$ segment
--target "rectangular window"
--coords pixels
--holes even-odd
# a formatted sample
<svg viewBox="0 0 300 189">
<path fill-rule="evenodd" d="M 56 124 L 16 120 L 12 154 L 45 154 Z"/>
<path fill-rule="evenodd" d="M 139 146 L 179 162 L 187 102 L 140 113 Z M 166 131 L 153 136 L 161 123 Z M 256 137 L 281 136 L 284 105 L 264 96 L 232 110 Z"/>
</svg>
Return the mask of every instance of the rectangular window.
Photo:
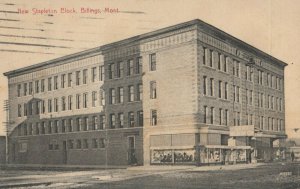
<svg viewBox="0 0 300 189">
<path fill-rule="evenodd" d="M 48 78 L 48 91 L 51 91 L 52 89 L 52 78 L 50 78 L 52 77 Z"/>
<path fill-rule="evenodd" d="M 48 112 L 51 113 L 52 111 L 52 99 L 48 99 Z"/>
<path fill-rule="evenodd" d="M 222 125 L 223 116 L 222 118 L 223 114 L 223 109 L 221 108 L 219 108 L 219 125 Z"/>
<path fill-rule="evenodd" d="M 105 115 L 100 115 L 100 122 L 99 129 L 101 129 L 101 130 L 105 128 L 106 120 Z"/>
<path fill-rule="evenodd" d="M 87 103 L 88 105 L 88 93 L 84 93 L 83 96 L 83 108 L 87 108 L 88 107 Z"/>
<path fill-rule="evenodd" d="M 124 77 L 124 63 L 122 62 L 118 62 L 117 67 L 117 76 L 120 78 Z"/>
<path fill-rule="evenodd" d="M 54 76 L 54 90 L 57 90 L 58 88 L 58 76 Z"/>
<path fill-rule="evenodd" d="M 219 81 L 219 98 L 222 98 L 222 81 Z"/>
<path fill-rule="evenodd" d="M 53 125 L 52 121 L 49 121 L 48 124 L 48 134 L 51 134 L 52 132 Z"/>
<path fill-rule="evenodd" d="M 149 55 L 150 61 L 149 59 L 150 65 L 150 71 L 155 71 L 156 69 L 156 54 L 154 53 L 155 54 L 151 54 Z"/>
<path fill-rule="evenodd" d="M 127 65 L 127 75 L 129 76 L 133 74 L 134 72 L 134 67 L 133 60 L 128 60 Z"/>
<path fill-rule="evenodd" d="M 143 60 L 142 57 L 137 57 L 136 62 L 136 74 L 141 74 L 142 72 L 143 61 L 141 60 Z"/>
<path fill-rule="evenodd" d="M 80 100 L 81 96 L 80 94 L 76 94 L 76 109 L 80 109 L 81 101 L 80 102 L 81 98 Z"/>
<path fill-rule="evenodd" d="M 208 110 L 207 106 L 204 106 L 204 110 L 203 115 L 204 116 L 203 119 L 203 123 L 207 123 L 207 120 Z"/>
<path fill-rule="evenodd" d="M 88 122 L 88 117 L 84 117 L 86 118 L 83 118 L 83 125 L 82 130 L 85 131 L 89 130 L 88 126 L 89 120 Z"/>
<path fill-rule="evenodd" d="M 207 77 L 205 76 L 203 76 L 203 94 L 206 95 L 207 95 Z"/>
<path fill-rule="evenodd" d="M 39 124 L 41 123 L 36 123 L 35 126 L 35 134 L 38 135 L 40 134 L 40 125 Z"/>
<path fill-rule="evenodd" d="M 29 95 L 32 95 L 33 93 L 33 82 L 29 82 Z"/>
<path fill-rule="evenodd" d="M 61 129 L 62 133 L 65 133 L 66 131 L 66 120 L 64 118 L 62 121 Z"/>
<path fill-rule="evenodd" d="M 110 104 L 115 104 L 115 88 L 114 90 L 113 88 L 109 90 L 109 99 L 110 101 L 109 100 Z"/>
<path fill-rule="evenodd" d="M 115 124 L 116 120 L 115 118 L 115 114 L 110 114 L 110 128 L 113 129 L 115 128 Z"/>
<path fill-rule="evenodd" d="M 105 91 L 104 90 L 100 90 L 100 105 L 103 106 L 105 105 Z"/>
<path fill-rule="evenodd" d="M 225 111 L 225 117 L 224 115 L 225 119 L 225 125 L 228 126 L 229 114 L 227 108 Z"/>
<path fill-rule="evenodd" d="M 113 62 L 112 64 L 110 64 L 108 65 L 109 79 L 113 79 L 115 75 L 115 66 Z"/>
<path fill-rule="evenodd" d="M 45 90 L 45 79 L 42 79 L 41 82 L 41 92 L 44 92 Z"/>
<path fill-rule="evenodd" d="M 71 87 L 72 85 L 72 73 L 68 73 L 68 87 Z"/>
<path fill-rule="evenodd" d="M 62 111 L 65 111 L 66 109 L 66 98 L 64 97 L 61 98 L 61 103 Z"/>
<path fill-rule="evenodd" d="M 64 74 L 62 74 L 61 77 L 61 88 L 65 88 L 66 79 L 66 75 Z"/>
<path fill-rule="evenodd" d="M 214 107 L 211 107 L 210 110 L 210 123 L 213 124 L 214 124 Z"/>
<path fill-rule="evenodd" d="M 94 130 L 98 129 L 98 117 L 97 116 L 93 116 L 92 121 L 92 128 L 90 129 Z"/>
<path fill-rule="evenodd" d="M 58 106 L 58 99 L 56 97 L 54 100 L 54 112 L 58 112 L 59 111 Z"/>
<path fill-rule="evenodd" d="M 41 113 L 44 114 L 46 110 L 45 109 L 45 101 L 43 99 L 41 102 Z"/>
<path fill-rule="evenodd" d="M 18 84 L 17 89 L 17 97 L 20 97 L 21 95 L 21 84 Z"/>
<path fill-rule="evenodd" d="M 124 91 L 123 87 L 119 87 L 118 90 L 118 95 L 119 93 L 118 98 L 119 96 L 118 101 L 119 103 L 123 103 L 124 101 Z"/>
<path fill-rule="evenodd" d="M 152 99 L 156 99 L 157 97 L 156 82 L 157 81 L 151 81 L 150 84 L 150 98 Z"/>
<path fill-rule="evenodd" d="M 80 75 L 80 71 L 76 71 L 76 85 L 80 85 L 80 79 L 81 79 Z"/>
<path fill-rule="evenodd" d="M 89 148 L 88 139 L 83 139 L 83 149 L 88 149 Z"/>
<path fill-rule="evenodd" d="M 97 75 L 96 71 L 97 73 L 97 68 L 95 67 L 94 66 L 91 70 L 91 81 L 94 82 L 96 81 L 97 76 L 96 73 Z"/>
<path fill-rule="evenodd" d="M 24 85 L 24 89 L 22 90 L 24 90 L 24 94 L 22 95 L 26 96 L 27 94 L 27 83 L 24 83 L 23 87 Z"/>
<path fill-rule="evenodd" d="M 77 149 L 81 149 L 82 148 L 82 144 L 80 139 L 77 139 L 76 142 L 76 147 Z"/>
<path fill-rule="evenodd" d="M 68 110 L 72 110 L 73 103 L 72 100 L 73 96 L 71 95 L 69 95 L 68 98 Z"/>
<path fill-rule="evenodd" d="M 87 69 L 84 69 L 83 72 L 83 84 L 87 84 L 87 76 L 88 78 L 87 73 Z"/>
<path fill-rule="evenodd" d="M 35 93 L 39 93 L 40 91 L 39 80 L 35 81 Z"/>
<path fill-rule="evenodd" d="M 92 93 L 92 107 L 95 107 L 97 102 L 97 93 L 98 92 L 94 91 Z"/>
<path fill-rule="evenodd" d="M 39 114 L 40 112 L 40 108 L 41 110 L 40 105 L 41 105 L 40 101 L 36 101 L 35 104 L 35 114 Z"/>
<path fill-rule="evenodd" d="M 77 118 L 76 121 L 76 128 L 77 126 L 76 131 L 81 131 L 82 129 L 82 122 L 81 118 Z"/>
<path fill-rule="evenodd" d="M 24 108 L 23 106 L 24 110 L 23 109 L 24 112 L 24 116 L 27 116 L 27 103 L 24 103 Z"/>
<path fill-rule="evenodd" d="M 224 62 L 223 67 L 223 71 L 226 72 L 227 72 L 228 62 L 229 58 L 226 56 L 224 56 L 224 61 L 223 59 Z"/>
<path fill-rule="evenodd" d="M 128 89 L 128 102 L 133 102 L 134 100 L 134 86 L 129 86 Z"/>
<path fill-rule="evenodd" d="M 143 88 L 142 84 L 138 84 L 137 87 L 137 100 L 140 101 L 143 99 Z"/>
<path fill-rule="evenodd" d="M 56 120 L 54 122 L 54 133 L 58 133 L 59 122 L 60 121 Z"/>
<path fill-rule="evenodd" d="M 123 113 L 119 113 L 118 115 L 119 121 L 118 119 L 119 123 L 119 128 L 123 128 L 124 126 L 124 114 Z"/>
<path fill-rule="evenodd" d="M 134 127 L 135 126 L 134 113 L 133 112 L 129 112 L 128 115 L 128 126 L 130 127 Z"/>
<path fill-rule="evenodd" d="M 221 70 L 221 64 L 222 54 L 220 53 L 218 53 L 218 70 Z"/>
<path fill-rule="evenodd" d="M 138 126 L 143 126 L 143 111 L 139 111 L 137 112 Z"/>
<path fill-rule="evenodd" d="M 92 140 L 92 148 L 98 148 L 98 139 L 94 138 Z"/>
<path fill-rule="evenodd" d="M 104 81 L 104 76 L 105 78 L 104 72 L 105 74 L 104 70 L 104 66 L 100 66 L 99 69 L 99 79 L 100 81 Z"/>
<path fill-rule="evenodd" d="M 18 104 L 18 117 L 21 117 L 22 115 L 21 108 L 22 110 L 22 105 L 20 104 Z"/>
<path fill-rule="evenodd" d="M 209 50 L 209 61 L 210 67 L 213 67 L 213 50 Z"/>
<path fill-rule="evenodd" d="M 225 82 L 225 91 L 224 98 L 227 99 L 228 99 L 228 84 L 229 83 Z"/>
<path fill-rule="evenodd" d="M 254 91 L 250 90 L 249 99 L 249 104 L 252 105 L 253 103 L 253 92 Z"/>
<path fill-rule="evenodd" d="M 73 120 L 72 118 L 68 120 L 69 122 L 68 128 L 68 132 L 73 132 L 74 131 Z"/>
<path fill-rule="evenodd" d="M 150 114 L 151 120 L 150 124 L 153 126 L 157 125 L 157 110 L 151 110 L 151 116 Z"/>
<path fill-rule="evenodd" d="M 210 96 L 214 96 L 214 80 L 212 77 L 210 80 Z"/>
<path fill-rule="evenodd" d="M 68 147 L 69 149 L 73 149 L 74 147 L 74 140 L 68 140 Z"/>
</svg>

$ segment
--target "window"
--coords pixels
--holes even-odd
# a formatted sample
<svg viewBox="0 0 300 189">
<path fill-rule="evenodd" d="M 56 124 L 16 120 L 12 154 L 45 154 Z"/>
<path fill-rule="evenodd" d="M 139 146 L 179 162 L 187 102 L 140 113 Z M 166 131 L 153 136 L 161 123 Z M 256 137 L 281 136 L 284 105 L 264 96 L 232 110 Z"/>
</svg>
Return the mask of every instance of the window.
<svg viewBox="0 0 300 189">
<path fill-rule="evenodd" d="M 45 90 L 45 79 L 42 79 L 41 82 L 41 92 L 44 92 Z"/>
<path fill-rule="evenodd" d="M 19 117 L 23 116 L 21 114 L 22 105 L 20 104 L 18 104 L 18 117 Z"/>
<path fill-rule="evenodd" d="M 224 98 L 227 99 L 228 99 L 228 84 L 229 83 L 225 82 L 225 91 Z"/>
<path fill-rule="evenodd" d="M 32 95 L 33 93 L 33 82 L 29 82 L 29 95 Z"/>
<path fill-rule="evenodd" d="M 202 115 L 204 115 L 203 119 L 203 123 L 207 123 L 207 116 L 208 112 L 207 114 L 208 110 L 207 106 L 204 106 L 204 114 Z"/>
<path fill-rule="evenodd" d="M 98 129 L 98 117 L 97 116 L 93 116 L 92 121 L 92 128 L 90 129 L 94 130 Z"/>
<path fill-rule="evenodd" d="M 149 61 L 150 63 L 150 71 L 155 71 L 156 69 L 156 54 L 154 53 L 149 55 L 150 59 Z"/>
<path fill-rule="evenodd" d="M 100 115 L 100 122 L 99 129 L 104 129 L 105 127 L 106 120 L 105 115 Z"/>
<path fill-rule="evenodd" d="M 128 102 L 133 102 L 134 100 L 134 86 L 129 86 L 128 89 Z"/>
<path fill-rule="evenodd" d="M 54 76 L 54 90 L 57 90 L 58 88 L 58 76 Z"/>
<path fill-rule="evenodd" d="M 114 90 L 113 88 L 109 90 L 110 94 L 109 93 L 109 98 L 110 102 L 109 100 L 110 104 L 115 104 L 115 88 Z"/>
<path fill-rule="evenodd" d="M 157 110 L 151 110 L 151 116 L 150 114 L 151 120 L 151 125 L 153 126 L 157 125 Z"/>
<path fill-rule="evenodd" d="M 119 93 L 118 97 L 118 101 L 119 103 L 123 103 L 124 101 L 124 91 L 123 87 L 119 87 L 118 90 L 118 95 Z"/>
<path fill-rule="evenodd" d="M 23 91 L 24 94 L 22 95 L 26 96 L 27 94 L 27 83 L 24 83 L 23 87 L 24 85 L 24 90 L 23 88 L 24 92 Z"/>
<path fill-rule="evenodd" d="M 29 123 L 28 126 L 28 135 L 33 135 L 33 128 L 32 123 Z"/>
<path fill-rule="evenodd" d="M 223 109 L 221 108 L 219 108 L 219 125 L 222 125 L 223 115 Z"/>
<path fill-rule="evenodd" d="M 83 84 L 87 84 L 87 69 L 84 69 L 83 72 Z"/>
<path fill-rule="evenodd" d="M 280 100 L 279 107 L 279 111 L 282 111 L 282 99 L 280 97 L 279 102 Z"/>
<path fill-rule="evenodd" d="M 74 147 L 74 140 L 68 140 L 68 147 L 69 149 L 73 149 Z"/>
<path fill-rule="evenodd" d="M 218 53 L 218 70 L 221 70 L 221 61 L 222 57 L 221 53 Z"/>
<path fill-rule="evenodd" d="M 94 138 L 92 140 L 92 148 L 98 148 L 98 139 Z"/>
<path fill-rule="evenodd" d="M 150 98 L 152 99 L 156 99 L 157 97 L 156 85 L 156 81 L 151 81 L 150 84 Z"/>
<path fill-rule="evenodd" d="M 100 66 L 99 69 L 99 79 L 100 81 L 104 81 L 104 75 L 105 77 L 104 72 L 104 66 Z"/>
<path fill-rule="evenodd" d="M 97 98 L 97 93 L 98 92 L 94 91 L 92 93 L 92 107 L 95 107 L 96 106 Z"/>
<path fill-rule="evenodd" d="M 105 105 L 105 91 L 104 90 L 100 90 L 100 105 L 103 106 Z"/>
<path fill-rule="evenodd" d="M 19 144 L 19 152 L 23 153 L 21 152 L 27 152 L 28 146 L 27 142 L 22 142 L 20 143 Z"/>
<path fill-rule="evenodd" d="M 129 76 L 133 74 L 134 73 L 134 69 L 133 60 L 128 60 L 127 65 L 127 75 Z"/>
<path fill-rule="evenodd" d="M 141 74 L 142 72 L 142 68 L 143 62 L 142 61 L 142 57 L 137 57 L 136 62 L 136 74 Z"/>
<path fill-rule="evenodd" d="M 113 129 L 115 128 L 116 119 L 115 118 L 115 114 L 110 114 L 110 128 Z"/>
<path fill-rule="evenodd" d="M 76 71 L 76 85 L 80 85 L 80 78 L 81 80 L 80 75 L 80 71 Z"/>
<path fill-rule="evenodd" d="M 143 126 L 143 111 L 139 111 L 137 112 L 138 126 Z"/>
<path fill-rule="evenodd" d="M 143 99 L 143 90 L 142 86 L 143 88 L 142 84 L 138 84 L 137 87 L 137 91 L 138 89 L 137 94 L 137 100 L 140 101 Z"/>
<path fill-rule="evenodd" d="M 24 136 L 26 136 L 28 132 L 27 129 L 27 125 L 25 123 L 23 126 L 23 132 Z"/>
<path fill-rule="evenodd" d="M 40 101 L 35 101 L 35 114 L 39 114 L 40 112 L 40 108 L 41 110 L 40 105 L 41 105 Z"/>
<path fill-rule="evenodd" d="M 41 122 L 41 123 L 40 127 L 41 125 L 40 132 L 41 134 L 45 134 L 45 122 Z"/>
<path fill-rule="evenodd" d="M 65 88 L 66 79 L 66 75 L 64 74 L 62 74 L 61 77 L 61 88 Z"/>
<path fill-rule="evenodd" d="M 87 108 L 88 100 L 88 93 L 84 93 L 83 96 L 83 108 Z"/>
<path fill-rule="evenodd" d="M 73 103 L 72 100 L 73 96 L 71 95 L 69 95 L 68 98 L 68 110 L 72 110 Z"/>
<path fill-rule="evenodd" d="M 64 97 L 61 98 L 61 103 L 62 111 L 65 111 L 66 109 L 66 98 Z"/>
<path fill-rule="evenodd" d="M 68 132 L 73 132 L 74 128 L 73 130 L 73 119 L 71 118 L 67 121 L 69 122 L 68 127 Z"/>
<path fill-rule="evenodd" d="M 91 81 L 94 82 L 96 81 L 96 76 L 97 78 L 96 72 L 97 70 L 96 69 L 98 68 L 94 67 L 91 69 Z"/>
<path fill-rule="evenodd" d="M 48 78 L 48 91 L 51 91 L 52 89 L 52 78 Z"/>
<path fill-rule="evenodd" d="M 240 73 L 240 63 L 238 61 L 234 60 L 233 63 L 233 75 L 236 75 L 234 76 L 239 77 Z"/>
<path fill-rule="evenodd" d="M 41 113 L 44 114 L 45 112 L 45 101 L 43 99 L 41 102 Z"/>
<path fill-rule="evenodd" d="M 83 123 L 82 127 L 83 125 L 82 129 L 83 131 L 87 131 L 88 130 L 88 126 L 89 120 L 88 122 L 88 117 L 84 117 L 86 118 L 83 118 Z"/>
<path fill-rule="evenodd" d="M 76 142 L 76 147 L 77 149 L 81 149 L 82 148 L 82 144 L 80 139 L 77 139 Z"/>
<path fill-rule="evenodd" d="M 209 50 L 209 63 L 210 67 L 213 67 L 213 50 Z"/>
<path fill-rule="evenodd" d="M 52 121 L 49 121 L 48 124 L 48 134 L 51 134 L 52 132 L 52 128 L 53 127 L 52 123 L 53 125 Z"/>
<path fill-rule="evenodd" d="M 83 147 L 84 149 L 88 149 L 89 145 L 88 143 L 88 139 L 83 139 Z"/>
<path fill-rule="evenodd" d="M 21 95 L 21 84 L 18 84 L 17 89 L 17 97 L 20 97 Z"/>
<path fill-rule="evenodd" d="M 40 91 L 39 80 L 35 81 L 35 93 L 39 93 Z"/>
<path fill-rule="evenodd" d="M 207 57 L 207 50 L 204 46 L 203 48 L 203 52 L 202 61 L 203 65 L 206 65 Z"/>
<path fill-rule="evenodd" d="M 214 80 L 212 77 L 210 80 L 210 96 L 214 96 Z"/>
<path fill-rule="evenodd" d="M 206 95 L 207 95 L 207 77 L 205 76 L 203 76 L 203 94 Z"/>
<path fill-rule="evenodd" d="M 115 77 L 115 72 L 114 71 L 115 67 L 113 63 L 108 65 L 109 79 L 113 79 L 114 75 Z"/>
<path fill-rule="evenodd" d="M 54 112 L 58 112 L 59 111 L 58 108 L 58 99 L 56 97 L 54 100 Z"/>
<path fill-rule="evenodd" d="M 29 115 L 32 115 L 33 113 L 33 102 L 30 102 L 28 103 L 29 107 Z"/>
<path fill-rule="evenodd" d="M 119 113 L 118 115 L 119 121 L 118 119 L 119 123 L 119 127 L 122 128 L 124 127 L 124 114 L 123 113 Z"/>
<path fill-rule="evenodd" d="M 249 104 L 252 105 L 253 103 L 253 92 L 254 91 L 250 90 L 249 99 Z M 261 103 L 263 104 L 263 99 L 261 99 Z"/>
<path fill-rule="evenodd" d="M 227 72 L 227 67 L 229 58 L 225 56 L 224 57 L 223 63 L 224 61 L 223 66 L 223 71 L 226 72 Z"/>
<path fill-rule="evenodd" d="M 135 125 L 134 117 L 134 113 L 133 112 L 129 112 L 128 115 L 128 126 L 130 127 L 134 127 Z"/>
<path fill-rule="evenodd" d="M 213 124 L 214 124 L 214 107 L 211 107 L 210 110 L 210 123 Z"/>
<path fill-rule="evenodd" d="M 27 116 L 27 103 L 24 103 L 24 108 L 23 106 L 24 110 L 23 109 L 24 112 L 24 116 Z"/>
<path fill-rule="evenodd" d="M 228 126 L 228 122 L 229 118 L 228 116 L 229 116 L 227 108 L 225 111 L 225 117 L 224 115 L 225 119 L 225 125 Z"/>
<path fill-rule="evenodd" d="M 48 99 L 48 112 L 51 113 L 52 111 L 52 99 Z"/>
<path fill-rule="evenodd" d="M 124 66 L 123 62 L 118 62 L 117 67 L 117 76 L 120 78 L 124 77 Z"/>
<path fill-rule="evenodd" d="M 37 123 L 35 125 L 35 134 L 38 135 L 40 134 L 40 125 L 41 124 Z"/>
<path fill-rule="evenodd" d="M 82 122 L 81 118 L 77 118 L 76 121 L 76 128 L 77 126 L 76 131 L 81 131 L 82 129 Z"/>
<path fill-rule="evenodd" d="M 54 122 L 54 133 L 58 133 L 58 130 L 59 122 L 60 121 L 56 120 Z"/>
<path fill-rule="evenodd" d="M 105 139 L 104 138 L 100 138 L 99 141 L 99 148 L 105 148 Z"/>
<path fill-rule="evenodd" d="M 68 73 L 68 87 L 71 87 L 72 85 L 72 73 Z"/>
<path fill-rule="evenodd" d="M 65 133 L 66 131 L 66 124 L 67 126 L 66 122 L 67 123 L 65 118 L 64 120 L 63 118 L 61 127 L 62 133 Z"/>
<path fill-rule="evenodd" d="M 76 109 L 80 109 L 80 104 L 81 104 L 80 100 L 81 96 L 80 94 L 76 94 Z"/>
<path fill-rule="evenodd" d="M 222 81 L 219 81 L 219 98 L 222 98 Z"/>
<path fill-rule="evenodd" d="M 246 90 L 246 104 L 249 104 L 249 94 L 247 93 L 249 93 L 247 88 Z"/>
</svg>

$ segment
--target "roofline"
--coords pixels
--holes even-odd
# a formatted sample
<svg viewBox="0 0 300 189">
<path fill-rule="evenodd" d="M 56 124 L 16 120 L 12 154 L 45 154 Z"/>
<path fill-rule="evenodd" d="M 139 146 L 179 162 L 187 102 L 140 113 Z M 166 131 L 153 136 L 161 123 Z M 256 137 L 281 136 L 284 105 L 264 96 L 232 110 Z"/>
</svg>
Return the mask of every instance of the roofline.
<svg viewBox="0 0 300 189">
<path fill-rule="evenodd" d="M 169 32 L 183 28 L 195 25 L 203 27 L 215 32 L 216 32 L 220 35 L 226 36 L 227 38 L 231 39 L 231 43 L 236 43 L 236 45 L 240 45 L 248 51 L 254 51 L 251 53 L 257 53 L 261 56 L 268 60 L 271 60 L 283 66 L 289 65 L 288 64 L 276 58 L 241 40 L 203 21 L 199 19 L 196 19 L 189 21 L 171 26 L 156 30 L 132 37 L 122 40 L 111 43 L 93 48 L 64 56 L 43 62 L 29 66 L 14 70 L 3 73 L 3 75 L 8 77 L 17 74 L 28 71 L 28 70 L 40 68 L 45 66 L 63 61 L 75 58 L 84 55 L 95 53 L 101 53 L 101 52 L 121 45 L 125 45 L 130 43 L 135 42 Z"/>
</svg>

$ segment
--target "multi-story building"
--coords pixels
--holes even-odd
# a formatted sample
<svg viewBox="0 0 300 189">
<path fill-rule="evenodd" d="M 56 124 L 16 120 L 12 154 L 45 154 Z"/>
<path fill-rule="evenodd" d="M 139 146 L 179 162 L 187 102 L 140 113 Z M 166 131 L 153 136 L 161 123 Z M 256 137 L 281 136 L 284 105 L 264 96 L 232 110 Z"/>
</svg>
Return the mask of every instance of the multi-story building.
<svg viewBox="0 0 300 189">
<path fill-rule="evenodd" d="M 250 158 L 249 154 L 258 159 L 272 159 L 273 146 L 285 138 L 284 85 L 284 68 L 287 64 L 259 50 L 200 20 L 194 20 L 188 22 L 165 28 L 85 51 L 5 73 L 8 78 L 9 89 L 10 117 L 9 153 L 11 163 L 72 164 L 102 164 L 117 165 L 169 163 L 212 163 L 228 161 L 245 161 Z"/>
</svg>

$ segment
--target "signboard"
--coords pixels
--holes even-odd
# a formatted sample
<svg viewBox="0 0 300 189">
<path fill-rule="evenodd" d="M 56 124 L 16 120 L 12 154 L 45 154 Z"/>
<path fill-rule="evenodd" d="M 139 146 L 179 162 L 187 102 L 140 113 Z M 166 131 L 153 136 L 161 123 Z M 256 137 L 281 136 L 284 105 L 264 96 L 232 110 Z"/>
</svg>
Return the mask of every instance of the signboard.
<svg viewBox="0 0 300 189">
<path fill-rule="evenodd" d="M 246 136 L 254 136 L 254 125 L 248 125 L 246 126 L 234 126 L 230 127 L 230 137 Z"/>
</svg>

